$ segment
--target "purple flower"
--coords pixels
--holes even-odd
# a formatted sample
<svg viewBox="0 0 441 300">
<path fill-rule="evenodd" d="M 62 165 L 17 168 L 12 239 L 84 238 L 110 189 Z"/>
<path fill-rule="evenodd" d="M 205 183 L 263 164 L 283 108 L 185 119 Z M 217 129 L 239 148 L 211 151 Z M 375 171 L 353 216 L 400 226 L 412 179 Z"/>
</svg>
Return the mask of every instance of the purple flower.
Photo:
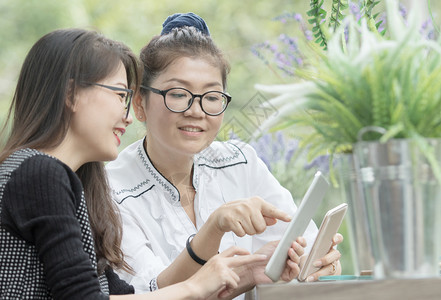
<svg viewBox="0 0 441 300">
<path fill-rule="evenodd" d="M 272 42 L 268 41 L 255 45 L 251 48 L 251 52 L 273 70 L 279 70 L 283 76 L 295 76 L 297 69 L 303 67 L 305 63 L 304 59 L 305 55 L 302 53 L 298 39 L 300 37 L 292 37 L 287 33 L 281 33 L 276 42 Z M 307 42 L 315 40 L 314 34 L 311 29 L 309 24 L 304 20 L 301 14 L 293 12 L 286 12 L 276 17 L 272 20 L 287 24 L 293 21 L 300 31 L 302 36 Z M 349 13 L 353 15 L 358 22 L 366 13 L 365 0 L 353 0 L 349 2 Z M 434 26 L 430 20 L 425 22 L 420 30 L 422 35 L 430 39 L 436 39 L 436 34 Z M 375 21 L 378 27 L 378 32 L 384 33 L 386 26 L 386 13 L 380 13 Z M 408 12 L 405 6 L 400 3 L 400 14 L 404 17 L 405 21 L 408 16 Z M 345 34 L 346 42 L 348 39 L 348 29 L 345 27 Z M 377 15 L 375 4 L 371 15 Z M 327 21 L 323 18 L 322 22 Z"/>
<path fill-rule="evenodd" d="M 321 155 L 323 156 L 319 156 L 312 161 L 312 162 L 305 164 L 304 169 L 307 170 L 314 168 L 314 169 L 322 171 L 323 173 L 327 173 L 329 170 L 329 156 L 327 155 Z"/>
<path fill-rule="evenodd" d="M 278 50 L 278 46 L 275 44 L 273 44 L 269 46 L 269 48 L 271 51 L 272 52 L 276 53 Z"/>
<path fill-rule="evenodd" d="M 431 40 L 437 39 L 436 38 L 434 25 L 431 19 L 428 19 L 422 24 L 420 29 L 420 33 L 428 39 Z"/>
<path fill-rule="evenodd" d="M 298 150 L 299 144 L 298 140 L 289 140 L 287 143 L 287 145 L 285 153 L 285 162 L 288 163 L 290 162 L 295 152 Z"/>
<path fill-rule="evenodd" d="M 407 19 L 407 11 L 406 7 L 402 4 L 400 2 L 399 6 L 399 10 L 401 15 L 404 19 Z"/>
<path fill-rule="evenodd" d="M 297 139 L 287 139 L 281 131 L 279 131 L 274 134 L 265 134 L 258 139 L 249 143 L 255 150 L 258 156 L 266 165 L 270 171 L 274 169 L 274 166 L 279 165 L 285 166 L 289 163 L 296 152 L 300 148 L 298 147 L 299 143 Z"/>
<path fill-rule="evenodd" d="M 271 64 L 270 63 L 262 53 L 260 50 L 261 48 L 262 50 L 265 46 L 264 42 L 259 44 L 257 44 L 252 47 L 251 47 L 250 51 L 257 57 L 267 65 Z"/>
<path fill-rule="evenodd" d="M 313 40 L 313 34 L 311 30 L 308 30 L 304 31 L 304 34 L 307 40 L 309 41 Z"/>
<path fill-rule="evenodd" d="M 298 13 L 297 12 L 294 16 L 294 19 L 298 22 L 302 22 L 303 20 L 302 15 Z"/>
<path fill-rule="evenodd" d="M 235 132 L 231 131 L 229 134 L 229 139 L 238 140 L 240 140 L 240 138 Z"/>
<path fill-rule="evenodd" d="M 352 15 L 354 15 L 357 21 L 359 21 L 361 17 L 361 14 L 360 5 L 352 2 L 349 3 L 349 8 Z"/>
</svg>

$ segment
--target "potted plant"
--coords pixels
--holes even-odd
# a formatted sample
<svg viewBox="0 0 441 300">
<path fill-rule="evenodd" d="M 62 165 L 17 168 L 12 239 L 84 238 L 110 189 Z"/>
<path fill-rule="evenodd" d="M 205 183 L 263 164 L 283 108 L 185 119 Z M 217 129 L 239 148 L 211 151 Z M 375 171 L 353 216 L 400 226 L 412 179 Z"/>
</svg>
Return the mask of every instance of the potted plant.
<svg viewBox="0 0 441 300">
<path fill-rule="evenodd" d="M 357 135 L 363 127 L 376 126 L 387 129 L 387 133 L 382 136 L 381 141 L 385 141 L 391 138 L 430 137 L 441 137 L 440 114 L 436 108 L 440 103 L 440 83 L 437 70 L 441 65 L 439 58 L 439 45 L 423 36 L 415 24 L 406 26 L 401 15 L 393 1 L 388 1 L 388 35 L 384 37 L 368 25 L 369 21 L 358 24 L 356 20 L 347 19 L 347 25 L 338 27 L 331 40 L 326 39 L 327 50 L 320 49 L 314 44 L 310 44 L 309 53 L 304 54 L 309 61 L 308 67 L 296 71 L 297 75 L 304 80 L 296 84 L 266 86 L 258 84 L 256 89 L 280 95 L 270 100 L 270 104 L 279 108 L 279 113 L 268 119 L 261 128 L 283 129 L 292 126 L 310 128 L 302 138 L 304 146 L 308 145 L 311 158 L 323 153 L 334 153 L 351 152 L 353 146 L 357 141 Z M 378 135 L 370 134 L 364 139 L 378 139 Z M 324 42 L 318 38 L 318 44 Z M 348 35 L 343 33 L 348 29 Z M 342 43 L 342 37 L 347 40 Z"/>
<path fill-rule="evenodd" d="M 312 45 L 307 66 L 297 72 L 303 80 L 294 84 L 274 86 L 256 85 L 257 89 L 278 95 L 268 102 L 280 111 L 262 125 L 262 129 L 288 129 L 299 133 L 302 147 L 307 147 L 310 159 L 327 152 L 331 158 L 340 153 L 352 153 L 359 195 L 363 200 L 363 213 L 369 228 L 370 243 L 375 260 L 374 270 L 378 276 L 406 277 L 416 275 L 432 275 L 438 271 L 432 262 L 439 257 L 439 234 L 438 230 L 441 172 L 440 168 L 441 150 L 441 48 L 438 43 L 426 37 L 421 31 L 416 11 L 411 12 L 408 19 L 404 20 L 400 13 L 397 1 L 386 1 L 387 23 L 387 32 L 383 35 L 372 28 L 372 23 L 345 18 L 326 44 L 326 50 Z M 418 239 L 418 232 L 425 235 Z"/>
</svg>

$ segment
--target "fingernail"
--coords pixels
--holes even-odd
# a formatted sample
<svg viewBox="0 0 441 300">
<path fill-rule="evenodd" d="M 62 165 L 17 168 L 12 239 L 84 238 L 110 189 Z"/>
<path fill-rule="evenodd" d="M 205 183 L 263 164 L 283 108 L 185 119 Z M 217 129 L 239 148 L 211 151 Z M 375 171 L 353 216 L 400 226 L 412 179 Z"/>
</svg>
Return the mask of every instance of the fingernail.
<svg viewBox="0 0 441 300">
<path fill-rule="evenodd" d="M 306 281 L 309 282 L 310 282 L 314 281 L 314 277 L 313 276 L 309 276 Z"/>
<path fill-rule="evenodd" d="M 321 267 L 322 266 L 322 262 L 319 260 L 320 261 L 315 261 L 313 264 L 314 267 Z"/>
</svg>

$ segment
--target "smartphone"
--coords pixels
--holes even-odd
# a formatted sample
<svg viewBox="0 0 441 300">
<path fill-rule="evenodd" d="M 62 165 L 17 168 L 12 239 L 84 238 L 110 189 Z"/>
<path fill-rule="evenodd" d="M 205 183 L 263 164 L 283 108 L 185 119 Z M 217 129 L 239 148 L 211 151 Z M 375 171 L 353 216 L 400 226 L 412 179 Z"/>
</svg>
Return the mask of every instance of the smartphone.
<svg viewBox="0 0 441 300">
<path fill-rule="evenodd" d="M 347 204 L 343 203 L 332 209 L 327 212 L 324 217 L 319 229 L 317 236 L 308 256 L 301 268 L 298 278 L 299 281 L 305 281 L 307 277 L 320 269 L 320 268 L 313 266 L 313 263 L 327 254 L 331 248 L 332 244 L 332 239 L 337 232 L 342 222 L 344 217 L 347 210 Z"/>
<path fill-rule="evenodd" d="M 265 269 L 265 274 L 275 282 L 279 280 L 282 273 L 285 267 L 288 256 L 288 251 L 292 243 L 297 237 L 302 236 L 325 195 L 330 185 L 319 170 L 314 176 L 313 180 L 302 200 L 295 214 L 283 236 L 270 259 Z"/>
</svg>

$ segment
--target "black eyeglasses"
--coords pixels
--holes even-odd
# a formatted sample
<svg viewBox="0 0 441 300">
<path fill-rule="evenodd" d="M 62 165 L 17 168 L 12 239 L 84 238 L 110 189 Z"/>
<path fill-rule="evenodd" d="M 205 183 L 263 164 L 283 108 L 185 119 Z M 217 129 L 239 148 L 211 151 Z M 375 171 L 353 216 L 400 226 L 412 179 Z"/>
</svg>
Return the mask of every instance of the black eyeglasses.
<svg viewBox="0 0 441 300">
<path fill-rule="evenodd" d="M 208 115 L 215 116 L 222 114 L 226 109 L 232 97 L 222 92 L 216 91 L 209 91 L 203 94 L 195 94 L 184 88 L 172 88 L 165 90 L 161 90 L 146 86 L 141 85 L 141 87 L 155 93 L 163 96 L 165 105 L 170 111 L 178 113 L 187 111 L 193 103 L 196 97 L 200 97 L 200 105 L 203 112 Z"/>
<path fill-rule="evenodd" d="M 132 89 L 128 89 L 111 86 L 97 83 L 85 83 L 87 84 L 94 85 L 102 87 L 115 91 L 120 92 L 116 94 L 120 97 L 121 102 L 125 105 L 126 112 L 125 119 L 127 119 L 129 114 L 132 99 L 134 91 Z"/>
</svg>

